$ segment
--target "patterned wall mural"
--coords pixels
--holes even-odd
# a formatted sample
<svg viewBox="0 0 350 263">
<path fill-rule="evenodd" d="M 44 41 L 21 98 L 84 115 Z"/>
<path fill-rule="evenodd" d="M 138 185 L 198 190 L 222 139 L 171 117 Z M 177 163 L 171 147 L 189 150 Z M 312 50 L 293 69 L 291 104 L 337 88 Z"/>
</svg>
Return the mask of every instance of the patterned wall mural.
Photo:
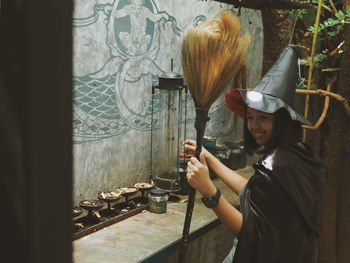
<svg viewBox="0 0 350 263">
<path fill-rule="evenodd" d="M 180 29 L 177 25 L 177 19 L 171 14 L 163 10 L 159 10 L 154 0 L 116 0 L 112 3 L 95 4 L 88 16 L 80 18 L 74 18 L 73 23 L 76 32 L 83 28 L 92 26 L 103 17 L 105 46 L 108 47 L 110 55 L 98 70 L 81 75 L 75 75 L 73 80 L 74 86 L 74 110 L 73 114 L 74 142 L 78 143 L 103 139 L 124 133 L 131 129 L 146 130 L 151 129 L 151 103 L 154 107 L 157 112 L 157 93 L 151 96 L 151 87 L 157 83 L 158 77 L 166 71 L 159 63 L 159 55 L 161 47 L 160 41 L 161 37 L 167 37 L 171 34 L 180 39 L 183 34 L 184 29 Z M 197 25 L 208 18 L 203 15 L 198 15 L 192 20 L 192 25 Z M 171 29 L 164 34 L 165 24 Z M 215 112 L 215 108 L 211 113 Z"/>
<path fill-rule="evenodd" d="M 152 109 L 154 116 L 160 111 L 158 89 L 152 96 L 152 86 L 157 84 L 159 76 L 171 70 L 173 64 L 173 71 L 181 74 L 180 48 L 183 34 L 188 26 L 198 24 L 217 15 L 221 10 L 231 10 L 231 6 L 213 1 L 183 0 L 99 0 L 93 1 L 75 0 L 73 20 L 73 101 L 74 181 L 74 200 L 96 197 L 96 192 L 126 185 L 136 180 L 148 180 L 150 173 L 150 152 L 151 130 L 157 130 L 157 119 L 152 119 Z M 212 106 L 209 113 L 211 120 L 207 123 L 206 134 L 219 137 L 232 136 L 239 128 L 239 123 L 228 110 L 222 96 Z M 249 60 L 255 63 L 249 63 L 250 78 L 247 82 L 255 81 L 260 74 L 260 68 L 256 66 L 256 60 L 254 56 L 260 52 L 261 35 L 260 18 L 257 12 L 248 10 L 241 16 L 243 32 L 250 30 L 253 37 L 251 48 L 255 52 L 249 54 Z M 187 94 L 187 112 L 186 117 L 188 136 L 194 138 L 195 132 L 193 126 L 195 114 L 192 98 Z"/>
</svg>

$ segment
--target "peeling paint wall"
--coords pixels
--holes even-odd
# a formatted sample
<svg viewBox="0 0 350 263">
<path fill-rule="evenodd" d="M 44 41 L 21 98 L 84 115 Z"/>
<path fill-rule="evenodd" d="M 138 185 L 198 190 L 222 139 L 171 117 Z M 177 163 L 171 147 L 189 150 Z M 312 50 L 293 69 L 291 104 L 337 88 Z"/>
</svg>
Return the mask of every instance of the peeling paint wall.
<svg viewBox="0 0 350 263">
<path fill-rule="evenodd" d="M 73 94 L 74 186 L 74 202 L 84 199 L 95 198 L 97 192 L 129 185 L 135 181 L 148 181 L 150 172 L 150 155 L 152 114 L 151 107 L 157 97 L 151 95 L 152 85 L 156 84 L 160 75 L 170 70 L 170 58 L 174 59 L 173 68 L 175 72 L 181 73 L 180 50 L 182 37 L 187 27 L 215 17 L 221 10 L 233 9 L 230 5 L 209 1 L 187 0 L 98 0 L 94 1 L 76 0 L 73 17 L 73 35 L 74 39 L 73 62 Z M 260 78 L 262 55 L 262 25 L 259 11 L 242 9 L 241 14 L 242 33 L 249 32 L 252 38 L 247 57 L 248 75 L 248 87 L 253 87 Z M 207 125 L 206 134 L 217 137 L 222 140 L 241 136 L 242 121 L 227 110 L 222 96 L 212 106 L 209 114 L 211 118 Z M 194 123 L 194 108 L 191 97 L 188 98 L 187 129 L 188 138 L 195 138 Z M 237 14 L 238 9 L 231 10 Z"/>
</svg>

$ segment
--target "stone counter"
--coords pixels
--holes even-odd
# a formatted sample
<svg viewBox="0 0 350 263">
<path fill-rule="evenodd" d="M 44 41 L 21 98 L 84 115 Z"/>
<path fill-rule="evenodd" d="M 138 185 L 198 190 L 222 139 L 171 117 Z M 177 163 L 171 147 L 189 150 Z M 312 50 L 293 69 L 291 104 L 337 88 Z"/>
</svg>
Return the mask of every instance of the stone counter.
<svg viewBox="0 0 350 263">
<path fill-rule="evenodd" d="M 125 263 L 140 262 L 159 262 L 159 258 L 165 258 L 175 251 L 180 247 L 181 239 L 187 204 L 187 196 L 180 196 L 182 201 L 175 203 L 168 202 L 167 208 L 167 212 L 163 214 L 155 214 L 148 211 L 144 211 L 136 215 L 81 238 L 73 242 L 73 263 L 98 263 L 121 262 Z M 214 212 L 203 205 L 200 200 L 201 195 L 197 192 L 196 196 L 190 231 L 189 240 L 193 240 L 220 226 L 226 232 L 225 227 L 221 225 Z M 236 195 L 218 179 L 213 179 L 215 184 L 230 203 L 235 206 L 239 204 L 238 196 Z M 247 167 L 236 171 L 242 175 L 249 177 L 253 172 L 251 167 Z"/>
</svg>

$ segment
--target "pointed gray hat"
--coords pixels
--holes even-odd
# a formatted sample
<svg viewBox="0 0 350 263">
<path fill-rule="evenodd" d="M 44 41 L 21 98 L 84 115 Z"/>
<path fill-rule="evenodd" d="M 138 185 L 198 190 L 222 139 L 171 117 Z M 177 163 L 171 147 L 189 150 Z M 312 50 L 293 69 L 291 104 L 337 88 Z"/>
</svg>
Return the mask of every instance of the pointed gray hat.
<svg viewBox="0 0 350 263">
<path fill-rule="evenodd" d="M 253 90 L 239 89 L 235 89 L 225 96 L 227 107 L 233 112 L 245 119 L 245 113 L 246 105 L 257 110 L 269 113 L 273 113 L 277 111 L 281 108 L 285 108 L 289 113 L 292 119 L 308 125 L 312 124 L 307 120 L 304 117 L 294 110 L 295 90 L 300 78 L 298 71 L 298 53 L 295 46 L 290 45 L 284 49 L 278 59 Z"/>
</svg>

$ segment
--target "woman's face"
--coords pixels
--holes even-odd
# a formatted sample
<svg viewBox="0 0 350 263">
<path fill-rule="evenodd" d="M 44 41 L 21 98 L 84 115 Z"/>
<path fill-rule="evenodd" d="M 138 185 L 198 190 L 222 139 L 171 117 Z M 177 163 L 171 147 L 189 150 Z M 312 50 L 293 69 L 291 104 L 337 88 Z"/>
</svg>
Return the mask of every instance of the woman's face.
<svg viewBox="0 0 350 263">
<path fill-rule="evenodd" d="M 261 146 L 266 144 L 267 143 L 268 143 L 272 136 L 273 130 L 273 114 L 271 113 L 267 113 L 251 108 L 248 107 L 247 110 L 246 123 L 247 121 L 247 127 L 249 131 L 255 139 L 257 144 Z"/>
</svg>

